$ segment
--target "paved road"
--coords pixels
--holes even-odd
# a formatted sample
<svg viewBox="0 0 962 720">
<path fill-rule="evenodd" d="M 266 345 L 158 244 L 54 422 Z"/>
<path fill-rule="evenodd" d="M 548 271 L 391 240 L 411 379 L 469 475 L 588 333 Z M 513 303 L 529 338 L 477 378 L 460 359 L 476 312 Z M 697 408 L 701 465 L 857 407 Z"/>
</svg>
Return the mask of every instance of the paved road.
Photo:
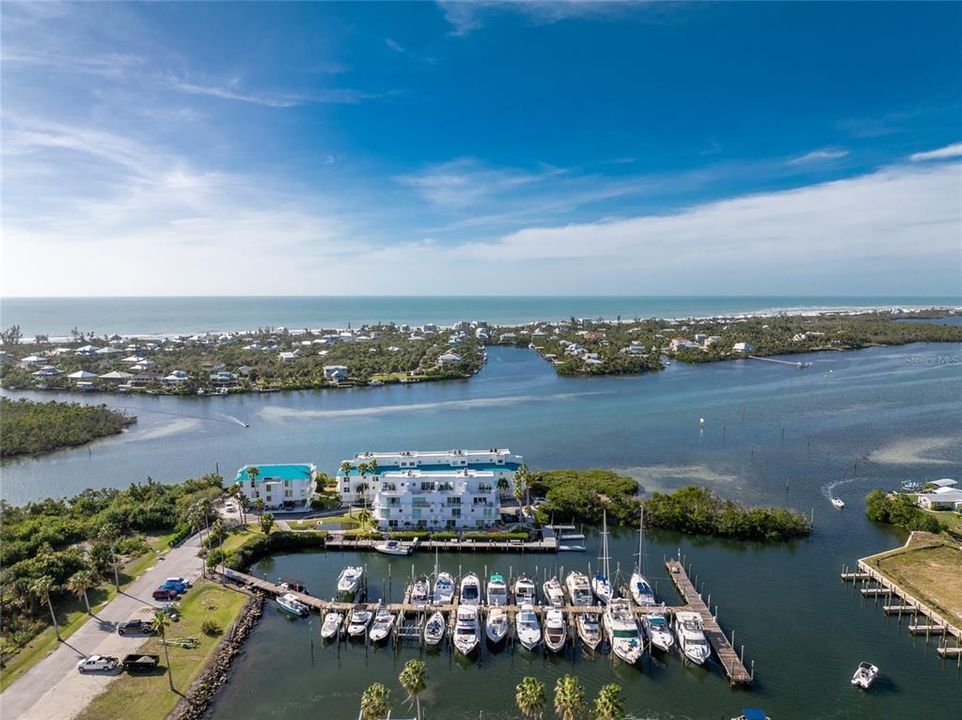
<svg viewBox="0 0 962 720">
<path fill-rule="evenodd" d="M 0 694 L 0 716 L 5 720 L 69 720 L 79 714 L 92 699 L 103 691 L 116 675 L 81 674 L 74 668 L 79 658 L 96 653 L 120 657 L 136 650 L 144 641 L 144 637 L 119 636 L 116 632 L 116 624 L 134 617 L 146 617 L 138 612 L 143 608 L 160 606 L 152 598 L 152 591 L 168 577 L 181 576 L 194 579 L 202 572 L 202 559 L 196 556 L 200 546 L 200 536 L 194 535 L 179 547 L 170 551 L 142 576 L 101 610 L 68 639 Z"/>
</svg>

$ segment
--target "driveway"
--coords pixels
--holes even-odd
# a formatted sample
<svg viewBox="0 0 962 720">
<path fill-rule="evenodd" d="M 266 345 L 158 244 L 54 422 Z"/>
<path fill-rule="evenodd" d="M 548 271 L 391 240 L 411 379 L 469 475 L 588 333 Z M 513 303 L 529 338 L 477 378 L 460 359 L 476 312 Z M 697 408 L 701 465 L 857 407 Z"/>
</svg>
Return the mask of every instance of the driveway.
<svg viewBox="0 0 962 720">
<path fill-rule="evenodd" d="M 94 697 L 104 691 L 115 675 L 81 674 L 75 669 L 76 662 L 85 655 L 98 654 L 122 657 L 128 653 L 135 652 L 146 639 L 142 636 L 119 636 L 116 632 L 116 624 L 134 617 L 144 617 L 137 612 L 145 606 L 158 607 L 162 605 L 152 599 L 152 591 L 168 577 L 182 576 L 192 579 L 200 575 L 203 561 L 197 556 L 200 546 L 200 536 L 194 535 L 164 556 L 140 578 L 129 586 L 71 636 L 0 695 L 0 717 L 23 720 L 68 720 L 78 715 Z"/>
</svg>

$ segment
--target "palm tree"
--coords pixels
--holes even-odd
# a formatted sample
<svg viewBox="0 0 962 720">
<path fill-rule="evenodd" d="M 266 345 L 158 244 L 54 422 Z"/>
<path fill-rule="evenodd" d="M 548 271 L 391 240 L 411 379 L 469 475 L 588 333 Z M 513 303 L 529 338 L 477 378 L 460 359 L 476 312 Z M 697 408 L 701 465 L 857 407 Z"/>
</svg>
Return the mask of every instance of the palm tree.
<svg viewBox="0 0 962 720">
<path fill-rule="evenodd" d="M 242 518 L 242 522 L 245 527 L 247 523 L 247 512 L 250 507 L 250 501 L 246 494 L 241 493 L 239 496 L 238 501 L 239 508 L 241 509 Z"/>
<path fill-rule="evenodd" d="M 208 535 L 208 542 L 219 545 L 223 544 L 223 540 L 226 533 L 226 529 L 222 519 L 217 517 L 211 525 Z"/>
<path fill-rule="evenodd" d="M 265 508 L 265 502 L 262 497 L 257 497 L 254 502 L 254 507 L 257 514 L 261 514 Z"/>
<path fill-rule="evenodd" d="M 351 471 L 352 465 L 350 461 L 344 460 L 340 465 L 340 470 L 345 476 L 349 475 Z"/>
<path fill-rule="evenodd" d="M 115 579 L 115 588 L 119 593 L 119 583 L 118 564 L 116 558 L 115 544 L 119 533 L 117 526 L 113 523 L 105 523 L 98 532 L 98 538 L 108 543 L 111 551 L 111 563 L 113 568 Z"/>
<path fill-rule="evenodd" d="M 361 714 L 365 720 L 386 720 L 391 710 L 389 689 L 381 683 L 374 683 L 363 692 L 361 699 Z"/>
<path fill-rule="evenodd" d="M 56 636 L 58 641 L 62 640 L 59 630 L 59 627 L 50 596 L 50 593 L 59 589 L 55 582 L 54 578 L 49 575 L 43 575 L 31 581 L 30 590 L 37 597 L 41 597 L 45 599 L 49 608 Z"/>
<path fill-rule="evenodd" d="M 421 660 L 413 659 L 407 662 L 399 676 L 399 681 L 402 687 L 408 696 L 408 700 L 416 704 L 416 713 L 417 720 L 421 719 L 420 699 L 420 695 L 426 688 L 426 681 L 427 675 L 425 662 Z"/>
<path fill-rule="evenodd" d="M 356 491 L 357 495 L 361 497 L 363 501 L 364 510 L 366 511 L 366 493 L 368 489 L 368 485 L 365 481 L 357 485 Z"/>
<path fill-rule="evenodd" d="M 554 704 L 555 713 L 560 720 L 574 720 L 583 714 L 585 706 L 585 695 L 584 688 L 574 676 L 566 675 L 558 679 L 555 687 Z"/>
<path fill-rule="evenodd" d="M 376 475 L 378 471 L 378 463 L 376 459 L 371 459 L 368 463 L 368 470 L 371 474 Z"/>
<path fill-rule="evenodd" d="M 91 570 L 87 569 L 82 569 L 73 574 L 68 580 L 66 584 L 66 589 L 78 597 L 83 597 L 88 615 L 92 615 L 88 595 L 88 590 L 96 585 L 96 578 Z"/>
<path fill-rule="evenodd" d="M 619 685 L 613 683 L 605 685 L 601 688 L 598 695 L 595 700 L 593 710 L 593 720 L 624 720 L 625 714 L 621 695 L 623 691 Z"/>
<path fill-rule="evenodd" d="M 499 496 L 503 499 L 510 487 L 509 481 L 505 477 L 501 476 L 497 481 L 497 488 L 499 492 Z"/>
<path fill-rule="evenodd" d="M 159 634 L 164 651 L 167 668 L 167 672 L 170 690 L 174 690 L 171 672 L 171 667 L 168 646 L 165 638 L 166 634 L 166 630 L 170 625 L 170 616 L 162 610 L 156 609 L 151 624 L 155 632 Z"/>
<path fill-rule="evenodd" d="M 547 703 L 545 684 L 533 677 L 527 675 L 516 687 L 516 703 L 519 710 L 524 717 L 533 720 L 540 720 L 545 710 Z"/>
<path fill-rule="evenodd" d="M 260 474 L 260 470 L 257 466 L 249 465 L 246 470 L 246 475 L 247 473 L 249 479 L 252 484 L 256 484 L 256 481 Z"/>
<path fill-rule="evenodd" d="M 275 520 L 274 515 L 268 512 L 261 515 L 259 519 L 260 528 L 265 535 L 269 535 L 274 524 Z"/>
<path fill-rule="evenodd" d="M 530 483 L 530 473 L 526 465 L 527 464 L 521 464 L 515 474 L 515 492 L 520 504 L 522 493 L 527 494 Z M 530 505 L 530 497 L 528 494 L 526 504 Z"/>
</svg>

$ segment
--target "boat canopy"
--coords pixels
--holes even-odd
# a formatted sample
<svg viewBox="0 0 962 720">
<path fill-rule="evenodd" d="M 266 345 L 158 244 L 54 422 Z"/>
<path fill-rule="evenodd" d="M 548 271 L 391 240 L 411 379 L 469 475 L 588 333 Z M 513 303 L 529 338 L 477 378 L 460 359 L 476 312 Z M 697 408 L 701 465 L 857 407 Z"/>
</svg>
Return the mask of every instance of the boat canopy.
<svg viewBox="0 0 962 720">
<path fill-rule="evenodd" d="M 742 713 L 743 720 L 768 720 L 768 717 L 763 709 L 759 709 L 745 708 Z"/>
</svg>

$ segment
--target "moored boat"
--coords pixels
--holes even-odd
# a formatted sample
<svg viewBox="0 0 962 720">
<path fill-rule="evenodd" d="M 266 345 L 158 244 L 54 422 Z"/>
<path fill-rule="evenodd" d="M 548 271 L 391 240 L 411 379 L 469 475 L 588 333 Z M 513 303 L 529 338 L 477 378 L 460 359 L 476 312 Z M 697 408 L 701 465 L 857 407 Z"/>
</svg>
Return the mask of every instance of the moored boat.
<svg viewBox="0 0 962 720">
<path fill-rule="evenodd" d="M 863 661 L 859 665 L 851 680 L 851 684 L 861 688 L 867 690 L 877 678 L 879 671 L 878 667 Z"/>
<path fill-rule="evenodd" d="M 363 637 L 371 620 L 373 615 L 370 611 L 363 607 L 355 607 L 351 613 L 347 630 L 349 638 L 358 638 Z"/>
<path fill-rule="evenodd" d="M 552 607 L 559 608 L 564 605 L 564 593 L 560 582 L 554 576 L 544 582 L 543 587 L 543 591 L 546 603 Z"/>
<path fill-rule="evenodd" d="M 652 646 L 662 651 L 668 651 L 674 643 L 674 638 L 670 630 L 668 622 L 664 614 L 660 613 L 648 613 L 642 616 L 642 626 Z"/>
<path fill-rule="evenodd" d="M 523 574 L 516 579 L 514 586 L 515 604 L 520 606 L 527 603 L 534 604 L 536 601 L 536 588 L 535 584 L 529 576 Z"/>
<path fill-rule="evenodd" d="M 410 603 L 416 606 L 423 606 L 429 604 L 431 596 L 431 590 L 430 583 L 426 575 L 422 575 L 412 585 L 410 596 Z"/>
<path fill-rule="evenodd" d="M 485 626 L 485 634 L 489 642 L 496 645 L 500 643 L 505 639 L 508 629 L 508 617 L 506 611 L 498 607 L 488 610 Z"/>
<path fill-rule="evenodd" d="M 385 608 L 381 607 L 375 615 L 373 624 L 371 626 L 369 633 L 370 640 L 375 643 L 380 642 L 386 639 L 392 631 L 396 617 Z"/>
<path fill-rule="evenodd" d="M 603 619 L 609 642 L 613 651 L 617 657 L 630 664 L 634 664 L 641 657 L 643 650 L 643 641 L 641 637 L 628 600 L 621 598 L 611 600 L 604 612 Z"/>
<path fill-rule="evenodd" d="M 398 556 L 405 556 L 410 555 L 413 551 L 413 547 L 396 540 L 387 540 L 374 545 L 375 550 L 383 554 Z"/>
<path fill-rule="evenodd" d="M 445 633 L 446 625 L 443 613 L 439 611 L 435 611 L 428 619 L 424 628 L 424 640 L 426 645 L 431 646 L 437 646 L 443 638 Z"/>
<path fill-rule="evenodd" d="M 607 604 L 611 601 L 613 596 L 612 589 L 609 582 L 610 570 L 609 566 L 610 560 L 608 545 L 608 536 L 606 516 L 606 510 L 603 514 L 602 545 L 602 554 L 599 558 L 601 561 L 601 570 L 592 578 L 591 583 L 592 590 L 600 602 Z"/>
<path fill-rule="evenodd" d="M 676 612 L 674 617 L 675 622 L 674 627 L 679 646 L 686 658 L 699 665 L 703 664 L 710 656 L 711 650 L 704 633 L 700 614 L 693 612 Z"/>
<path fill-rule="evenodd" d="M 310 611 L 308 606 L 298 600 L 294 594 L 287 593 L 277 598 L 277 605 L 282 611 L 292 616 L 299 617 L 306 617 Z"/>
<path fill-rule="evenodd" d="M 596 650 L 602 639 L 601 628 L 598 619 L 597 614 L 588 612 L 580 613 L 576 620 L 576 625 L 579 638 L 586 647 L 591 650 Z"/>
<path fill-rule="evenodd" d="M 343 620 L 343 615 L 335 611 L 330 611 L 325 614 L 323 623 L 320 631 L 322 639 L 328 640 L 333 638 L 339 633 Z"/>
<path fill-rule="evenodd" d="M 556 608 L 552 608 L 547 611 L 545 621 L 544 640 L 547 648 L 553 652 L 559 652 L 563 651 L 567 638 L 567 626 L 564 615 L 560 609 Z"/>
<path fill-rule="evenodd" d="M 481 586 L 477 575 L 473 573 L 469 573 L 462 579 L 460 587 L 460 603 L 464 605 L 476 606 L 480 604 L 481 598 Z"/>
<path fill-rule="evenodd" d="M 579 572 L 571 571 L 566 577 L 565 582 L 572 605 L 579 607 L 589 606 L 593 605 L 593 598 L 589 579 L 587 575 Z"/>
<path fill-rule="evenodd" d="M 462 605 L 458 608 L 455 628 L 454 645 L 456 650 L 463 655 L 468 655 L 478 648 L 480 640 L 480 631 L 478 617 L 478 607 L 471 605 Z"/>
<path fill-rule="evenodd" d="M 632 598 L 636 604 L 643 607 L 648 606 L 652 606 L 656 604 L 654 591 L 648 581 L 641 573 L 636 571 L 632 575 L 629 582 L 629 590 Z"/>
<path fill-rule="evenodd" d="M 518 638 L 522 645 L 525 649 L 532 650 L 540 644 L 542 637 L 540 623 L 532 604 L 526 603 L 521 606 L 521 609 L 516 618 L 517 632 Z"/>
<path fill-rule="evenodd" d="M 507 605 L 507 585 L 502 575 L 498 574 L 492 574 L 489 579 L 487 587 L 487 605 L 490 607 L 495 607 Z"/>
<path fill-rule="evenodd" d="M 453 600 L 456 585 L 452 576 L 446 572 L 440 572 L 435 579 L 432 600 L 433 604 L 438 605 L 445 605 L 450 604 Z"/>
<path fill-rule="evenodd" d="M 355 595 L 360 588 L 363 578 L 364 570 L 362 566 L 347 566 L 340 573 L 337 584 L 337 592 L 341 595 Z"/>
</svg>

